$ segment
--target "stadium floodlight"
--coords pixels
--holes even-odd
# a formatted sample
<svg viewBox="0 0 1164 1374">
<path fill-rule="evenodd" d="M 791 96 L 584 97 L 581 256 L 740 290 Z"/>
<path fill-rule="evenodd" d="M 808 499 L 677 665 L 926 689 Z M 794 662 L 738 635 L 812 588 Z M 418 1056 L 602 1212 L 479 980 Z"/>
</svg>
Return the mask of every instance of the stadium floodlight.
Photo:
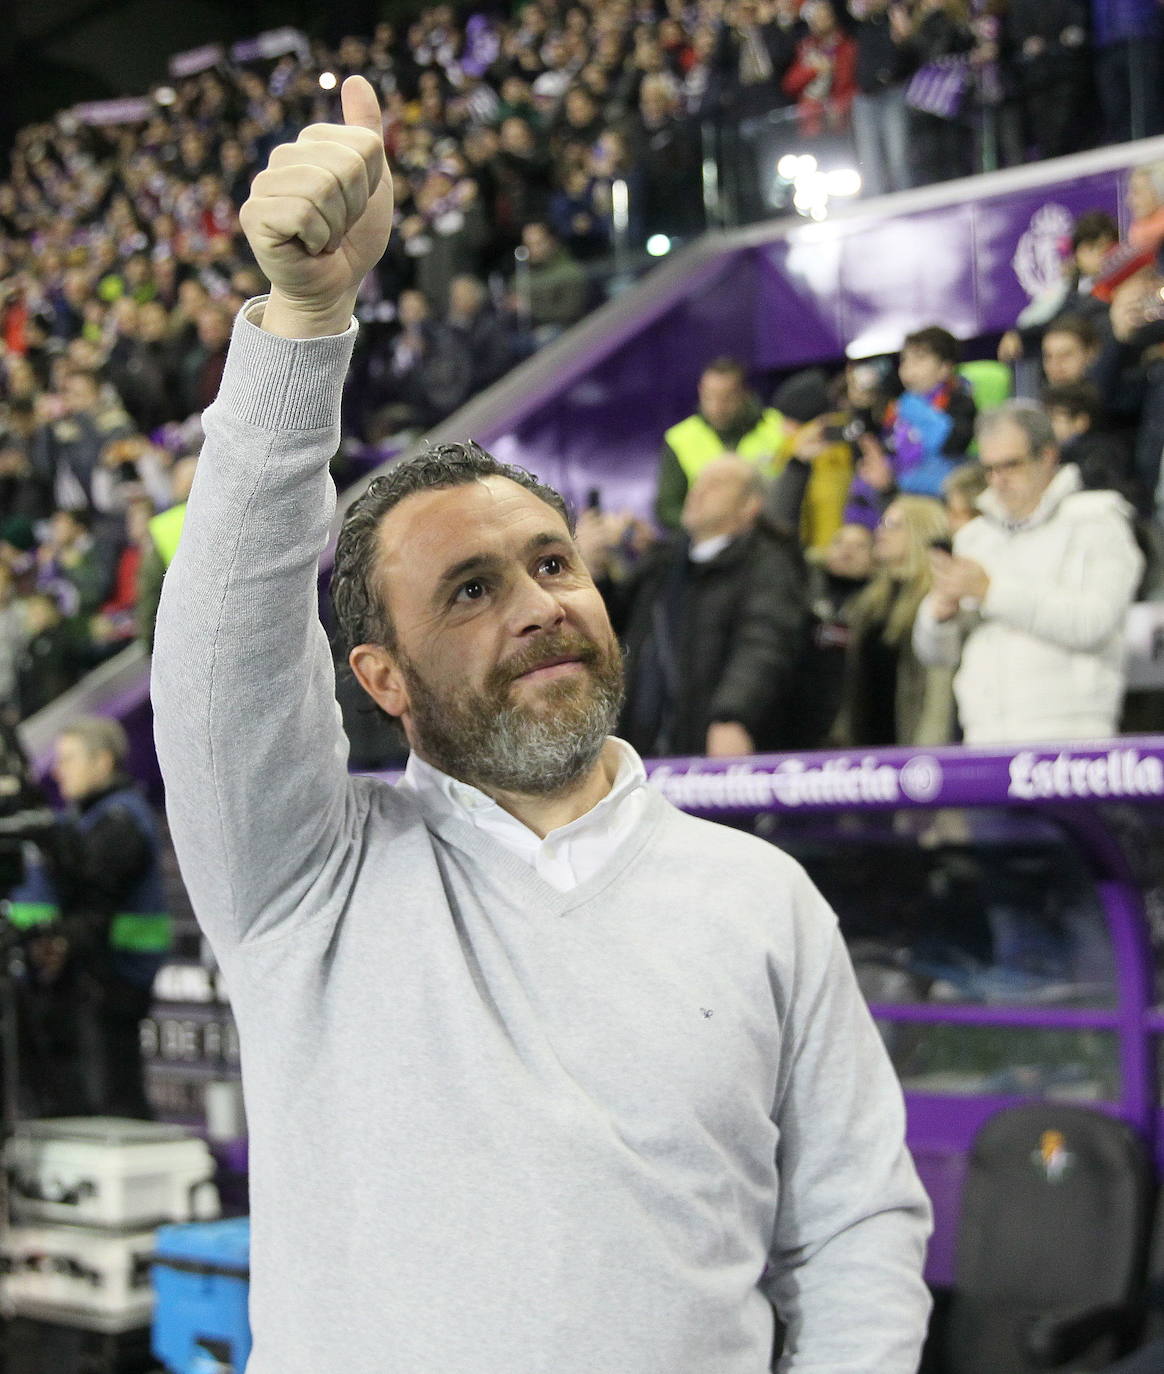
<svg viewBox="0 0 1164 1374">
<path fill-rule="evenodd" d="M 169 106 L 174 104 L 177 98 L 176 91 L 171 86 L 159 86 L 154 93 L 154 98 L 157 104 L 164 106 Z"/>
<path fill-rule="evenodd" d="M 646 251 L 651 257 L 661 257 L 666 255 L 672 247 L 671 239 L 667 236 L 662 234 L 654 234 L 648 238 L 645 245 Z"/>
<path fill-rule="evenodd" d="M 850 197 L 860 194 L 862 180 L 859 172 L 853 168 L 838 168 L 827 173 L 826 181 L 829 196 Z"/>
<path fill-rule="evenodd" d="M 802 154 L 797 159 L 797 176 L 804 177 L 810 176 L 818 170 L 818 162 L 815 156 L 811 154 Z"/>
<path fill-rule="evenodd" d="M 338 84 L 338 79 L 335 73 L 328 71 L 323 71 L 318 78 L 320 87 L 327 91 L 335 89 Z"/>
<path fill-rule="evenodd" d="M 776 169 L 779 176 L 786 181 L 795 181 L 800 169 L 800 158 L 793 154 L 785 154 L 779 159 Z"/>
</svg>

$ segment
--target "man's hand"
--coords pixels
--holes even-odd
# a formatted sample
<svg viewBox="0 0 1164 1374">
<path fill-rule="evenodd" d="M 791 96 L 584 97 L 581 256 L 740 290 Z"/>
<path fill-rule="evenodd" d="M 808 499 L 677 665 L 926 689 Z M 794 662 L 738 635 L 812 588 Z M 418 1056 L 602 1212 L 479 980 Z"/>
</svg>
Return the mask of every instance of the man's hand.
<svg viewBox="0 0 1164 1374">
<path fill-rule="evenodd" d="M 393 193 L 383 143 L 380 108 L 374 89 L 364 77 L 352 76 L 343 83 L 342 98 L 344 124 L 316 124 L 304 129 L 295 143 L 279 145 L 272 153 L 267 168 L 255 178 L 250 196 L 240 211 L 240 222 L 260 267 L 273 286 L 262 320 L 262 328 L 284 337 L 303 338 L 342 333 L 347 329 L 360 283 L 384 253 L 392 225 Z"/>
<path fill-rule="evenodd" d="M 895 479 L 894 470 L 884 447 L 874 435 L 867 433 L 860 436 L 858 443 L 862 455 L 857 464 L 857 473 L 872 489 L 885 494 L 893 489 Z"/>
<path fill-rule="evenodd" d="M 933 572 L 934 615 L 940 620 L 949 619 L 955 614 L 965 599 L 981 603 L 986 597 L 991 581 L 982 565 L 971 559 L 948 554 L 941 550 L 932 550 L 930 555 Z"/>
<path fill-rule="evenodd" d="M 738 722 L 717 722 L 709 725 L 706 742 L 706 753 L 708 757 L 735 757 L 749 755 L 754 752 L 753 741 L 748 731 Z"/>
<path fill-rule="evenodd" d="M 1023 357 L 1024 349 L 1022 338 L 1017 330 L 1009 330 L 1001 337 L 997 351 L 997 357 L 1000 362 L 1011 364 L 1017 362 Z"/>
</svg>

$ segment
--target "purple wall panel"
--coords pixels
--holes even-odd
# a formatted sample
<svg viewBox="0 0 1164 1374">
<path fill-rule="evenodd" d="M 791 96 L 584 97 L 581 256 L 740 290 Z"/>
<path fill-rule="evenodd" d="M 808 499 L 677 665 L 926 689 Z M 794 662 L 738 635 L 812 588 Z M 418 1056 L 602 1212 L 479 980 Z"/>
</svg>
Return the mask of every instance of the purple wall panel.
<svg viewBox="0 0 1164 1374">
<path fill-rule="evenodd" d="M 797 365 L 834 360 L 844 353 L 843 316 L 839 291 L 840 281 L 841 247 L 839 240 L 822 237 L 818 240 L 789 239 L 767 244 L 752 250 L 757 266 L 756 328 L 754 366 L 765 370 L 788 367 L 790 358 Z"/>
<path fill-rule="evenodd" d="M 754 356 L 754 330 L 758 296 L 756 267 L 750 254 L 742 253 L 727 258 L 713 280 L 677 304 L 650 327 L 597 362 L 586 376 L 549 400 L 508 433 L 487 441 L 498 456 L 528 467 L 560 487 L 566 497 L 581 506 L 590 487 L 599 487 L 606 509 L 628 508 L 645 515 L 653 502 L 656 463 L 664 430 L 695 410 L 697 381 L 706 362 L 726 353 L 748 363 Z"/>
<path fill-rule="evenodd" d="M 1098 208 L 1119 217 L 1126 175 L 1111 172 L 1062 183 L 1036 192 L 1023 192 L 979 202 L 974 208 L 974 260 L 976 264 L 978 333 L 993 333 L 1009 328 L 1030 299 L 1029 288 L 1036 283 L 1050 284 L 1059 268 L 1058 241 L 1069 235 L 1073 220 L 1080 214 Z"/>
<path fill-rule="evenodd" d="M 857 357 L 897 350 L 903 336 L 922 324 L 940 323 L 961 338 L 978 333 L 974 265 L 974 207 L 968 203 L 897 220 L 883 220 L 860 225 L 844 239 L 841 281 L 846 344 Z"/>
</svg>

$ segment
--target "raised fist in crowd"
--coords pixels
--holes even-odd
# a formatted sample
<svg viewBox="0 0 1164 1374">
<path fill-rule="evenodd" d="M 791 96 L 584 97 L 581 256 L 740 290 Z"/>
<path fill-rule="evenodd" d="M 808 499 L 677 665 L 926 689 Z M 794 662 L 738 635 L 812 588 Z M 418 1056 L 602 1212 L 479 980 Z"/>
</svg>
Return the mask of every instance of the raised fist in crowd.
<svg viewBox="0 0 1164 1374">
<path fill-rule="evenodd" d="M 371 84 L 360 75 L 345 79 L 342 90 L 343 124 L 314 124 L 304 129 L 295 142 L 276 146 L 265 170 L 259 173 L 240 212 L 241 226 L 272 289 L 262 322 L 264 330 L 287 337 L 303 338 L 341 333 L 347 328 L 362 279 L 383 255 L 390 234 L 393 208 L 392 183 L 385 154 L 379 102 Z"/>
</svg>

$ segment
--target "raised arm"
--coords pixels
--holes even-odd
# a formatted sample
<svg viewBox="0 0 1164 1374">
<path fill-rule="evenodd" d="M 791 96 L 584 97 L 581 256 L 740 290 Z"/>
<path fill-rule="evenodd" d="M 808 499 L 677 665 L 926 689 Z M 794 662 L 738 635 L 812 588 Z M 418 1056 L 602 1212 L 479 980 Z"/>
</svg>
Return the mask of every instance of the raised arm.
<svg viewBox="0 0 1164 1374">
<path fill-rule="evenodd" d="M 153 686 L 156 736 L 176 850 L 199 918 L 219 950 L 295 919 L 310 920 L 341 902 L 355 817 L 346 771 L 346 746 L 338 720 L 330 649 L 317 615 L 317 568 L 336 500 L 327 465 L 338 447 L 340 395 L 355 333 L 350 317 L 361 280 L 384 251 L 391 225 L 392 199 L 375 93 L 363 78 L 349 78 L 343 91 L 344 125 L 312 125 L 294 143 L 276 148 L 241 212 L 241 223 L 272 288 L 268 301 L 250 304 L 237 323 L 219 397 L 204 415 L 206 441 L 177 554 L 165 579 L 155 640 Z"/>
</svg>

